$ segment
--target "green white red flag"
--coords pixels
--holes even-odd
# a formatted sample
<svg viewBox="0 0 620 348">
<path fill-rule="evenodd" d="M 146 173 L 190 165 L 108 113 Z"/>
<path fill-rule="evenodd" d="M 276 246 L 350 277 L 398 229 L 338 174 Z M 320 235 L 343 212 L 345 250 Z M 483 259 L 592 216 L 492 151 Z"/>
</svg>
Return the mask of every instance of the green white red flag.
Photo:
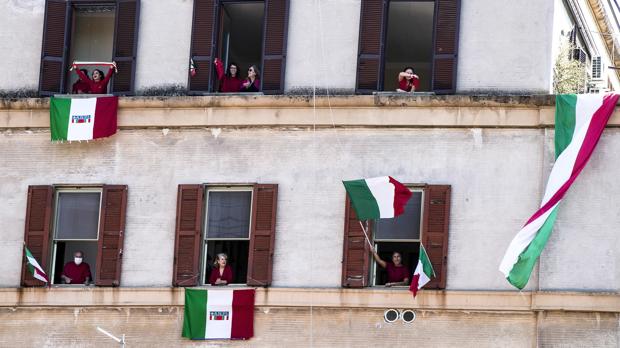
<svg viewBox="0 0 620 348">
<path fill-rule="evenodd" d="M 250 339 L 253 335 L 254 303 L 255 289 L 241 289 L 237 290 L 227 289 L 197 289 L 185 288 L 185 299 L 184 318 L 182 336 L 191 339 L 199 340 L 210 339 Z"/>
<path fill-rule="evenodd" d="M 393 218 L 403 213 L 405 205 L 412 195 L 411 191 L 405 186 L 390 176 L 379 177 L 347 181 L 342 181 L 348 194 L 358 219 L 362 220 L 384 218 Z"/>
<path fill-rule="evenodd" d="M 117 127 L 117 119 L 118 97 L 114 96 L 107 96 L 103 97 L 83 98 L 64 98 L 52 97 L 50 100 L 50 119 L 51 141 L 76 141 L 97 139 L 110 136 L 116 133 Z"/>
<path fill-rule="evenodd" d="M 24 249 L 28 267 L 34 278 L 49 284 L 49 280 L 47 276 L 42 268 L 33 256 L 29 249 L 25 246 Z"/>
<path fill-rule="evenodd" d="M 593 152 L 608 121 L 615 108 L 619 95 L 615 94 L 589 94 L 585 95 L 556 95 L 555 132 L 555 144 L 556 160 L 548 179 L 546 190 L 540 207 L 530 218 L 510 243 L 499 268 L 511 285 L 523 290 L 529 280 L 531 273 L 549 238 L 558 212 L 558 207 L 564 196 L 585 166 Z"/>
<path fill-rule="evenodd" d="M 419 290 L 430 281 L 431 277 L 435 277 L 435 273 L 429 258 L 423 245 L 420 242 L 419 258 L 418 263 L 414 272 L 410 286 L 410 290 L 413 294 L 414 299 Z"/>
</svg>

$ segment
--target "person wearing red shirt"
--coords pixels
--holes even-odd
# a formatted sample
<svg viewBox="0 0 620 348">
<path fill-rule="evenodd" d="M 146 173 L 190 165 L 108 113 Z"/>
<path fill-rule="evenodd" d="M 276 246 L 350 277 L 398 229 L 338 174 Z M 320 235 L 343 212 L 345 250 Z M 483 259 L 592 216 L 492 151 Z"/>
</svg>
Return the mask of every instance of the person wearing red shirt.
<svg viewBox="0 0 620 348">
<path fill-rule="evenodd" d="M 83 255 L 84 255 L 82 251 L 76 251 L 74 254 L 74 260 L 65 264 L 61 277 L 64 284 L 81 284 L 88 285 L 91 279 L 91 274 L 89 265 L 83 261 Z"/>
<path fill-rule="evenodd" d="M 414 69 L 411 67 L 406 67 L 403 71 L 399 73 L 398 77 L 398 81 L 399 87 L 397 90 L 399 92 L 414 92 L 418 90 L 420 84 L 418 75 L 414 74 Z"/>
<path fill-rule="evenodd" d="M 218 254 L 209 278 L 209 283 L 212 285 L 227 285 L 233 282 L 233 275 L 231 267 L 227 263 L 227 254 L 223 253 Z"/>
<path fill-rule="evenodd" d="M 85 82 L 80 79 L 78 79 L 72 86 L 72 93 L 75 94 L 86 94 L 90 93 L 90 85 L 86 82 Z M 80 69 L 80 70 L 83 74 L 87 76 L 89 72 L 85 69 Z"/>
<path fill-rule="evenodd" d="M 73 67 L 80 78 L 80 80 L 89 85 L 91 95 L 92 94 L 107 94 L 107 89 L 108 83 L 112 75 L 116 69 L 116 64 L 117 63 L 113 62 L 113 67 L 110 67 L 107 74 L 104 76 L 102 71 L 98 69 L 95 69 L 92 74 L 92 79 L 91 79 L 79 69 L 77 67 L 74 63 Z"/>
<path fill-rule="evenodd" d="M 379 256 L 376 251 L 372 250 L 373 256 L 377 263 L 377 264 L 386 269 L 388 277 L 387 283 L 384 285 L 387 287 L 403 285 L 408 285 L 409 281 L 409 272 L 407 267 L 402 264 L 402 255 L 398 252 L 393 252 L 392 258 L 392 262 L 387 262 L 383 260 Z"/>
<path fill-rule="evenodd" d="M 220 82 L 220 92 L 228 93 L 232 92 L 233 93 L 241 91 L 241 86 L 242 82 L 238 75 L 239 68 L 237 64 L 231 62 L 228 66 L 227 72 L 224 72 L 223 64 L 221 60 L 215 57 L 214 63 L 216 68 L 217 75 Z"/>
<path fill-rule="evenodd" d="M 252 65 L 248 70 L 248 76 L 246 80 L 242 82 L 241 91 L 244 92 L 260 92 L 260 71 L 256 65 Z"/>
</svg>

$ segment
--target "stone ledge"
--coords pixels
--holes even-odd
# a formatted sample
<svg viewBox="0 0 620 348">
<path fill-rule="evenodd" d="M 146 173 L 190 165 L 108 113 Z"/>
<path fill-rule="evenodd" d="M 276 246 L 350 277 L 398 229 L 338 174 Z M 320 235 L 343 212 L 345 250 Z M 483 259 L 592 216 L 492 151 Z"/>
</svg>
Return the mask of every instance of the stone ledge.
<svg viewBox="0 0 620 348">
<path fill-rule="evenodd" d="M 256 294 L 256 307 L 308 307 L 347 308 L 405 308 L 431 310 L 516 311 L 524 312 L 535 311 L 555 311 L 620 312 L 620 294 L 613 293 L 484 291 L 440 291 L 426 290 L 421 292 L 414 301 L 408 289 L 373 289 L 311 288 L 258 288 Z M 61 287 L 57 288 L 0 288 L 0 307 L 104 307 L 183 306 L 183 288 L 134 288 Z"/>
</svg>

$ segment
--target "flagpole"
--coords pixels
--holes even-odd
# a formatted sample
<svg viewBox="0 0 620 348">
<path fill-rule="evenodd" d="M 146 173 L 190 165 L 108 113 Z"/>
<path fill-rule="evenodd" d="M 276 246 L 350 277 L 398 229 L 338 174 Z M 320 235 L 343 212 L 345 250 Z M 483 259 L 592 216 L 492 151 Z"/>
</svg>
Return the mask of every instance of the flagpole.
<svg viewBox="0 0 620 348">
<path fill-rule="evenodd" d="M 370 241 L 365 228 L 361 220 L 358 220 L 359 222 L 365 237 L 366 241 L 367 241 L 369 246 L 370 246 L 371 250 L 375 248 L 374 247 Z"/>
</svg>

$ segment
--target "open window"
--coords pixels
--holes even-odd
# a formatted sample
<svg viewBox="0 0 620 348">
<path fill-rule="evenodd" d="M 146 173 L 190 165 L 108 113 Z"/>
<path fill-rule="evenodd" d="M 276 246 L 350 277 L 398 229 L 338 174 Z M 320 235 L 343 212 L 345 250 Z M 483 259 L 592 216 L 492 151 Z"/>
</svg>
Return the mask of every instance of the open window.
<svg viewBox="0 0 620 348">
<path fill-rule="evenodd" d="M 219 92 L 220 86 L 213 64 L 215 58 L 222 59 L 225 69 L 231 61 L 239 65 L 239 78 L 246 79 L 249 66 L 257 65 L 260 71 L 261 92 L 275 94 L 283 92 L 289 0 L 195 0 L 192 31 L 190 71 L 188 75 L 190 92 L 199 93 Z"/>
<path fill-rule="evenodd" d="M 58 94 L 71 93 L 73 84 L 77 79 L 75 72 L 68 72 L 73 60 L 86 61 L 116 61 L 118 70 L 108 87 L 108 92 L 116 94 L 133 94 L 136 55 L 139 9 L 139 0 L 95 0 L 91 1 L 75 0 L 46 0 L 39 85 L 39 93 L 43 96 Z M 89 76 L 93 69 L 98 68 L 106 74 L 107 70 L 94 66 L 89 68 Z"/>
<path fill-rule="evenodd" d="M 245 284 L 257 286 L 267 286 L 271 284 L 273 251 L 275 238 L 275 223 L 277 195 L 277 185 L 267 184 L 255 184 L 253 185 L 179 185 L 177 207 L 177 221 L 175 239 L 175 253 L 173 275 L 173 285 L 178 286 L 191 286 L 207 284 L 217 255 L 224 252 L 228 257 L 228 265 L 232 268 L 234 284 Z"/>
<path fill-rule="evenodd" d="M 127 192 L 127 187 L 122 185 L 104 185 L 100 186 L 30 186 L 28 192 L 25 235 L 24 242 L 49 276 L 52 284 L 60 284 L 64 265 L 73 259 L 74 252 L 81 251 L 85 254 L 82 261 L 90 265 L 91 280 L 98 286 L 119 286 L 121 266 Z M 43 284 L 31 276 L 24 261 L 22 272 L 22 285 L 27 286 L 35 286 Z"/>
<path fill-rule="evenodd" d="M 395 91 L 398 87 L 398 73 L 411 66 L 420 79 L 419 91 L 434 92 L 440 94 L 454 93 L 456 89 L 456 73 L 460 0 L 362 0 L 359 41 L 358 62 L 356 89 L 358 93 L 371 93 L 375 91 Z"/>
</svg>

